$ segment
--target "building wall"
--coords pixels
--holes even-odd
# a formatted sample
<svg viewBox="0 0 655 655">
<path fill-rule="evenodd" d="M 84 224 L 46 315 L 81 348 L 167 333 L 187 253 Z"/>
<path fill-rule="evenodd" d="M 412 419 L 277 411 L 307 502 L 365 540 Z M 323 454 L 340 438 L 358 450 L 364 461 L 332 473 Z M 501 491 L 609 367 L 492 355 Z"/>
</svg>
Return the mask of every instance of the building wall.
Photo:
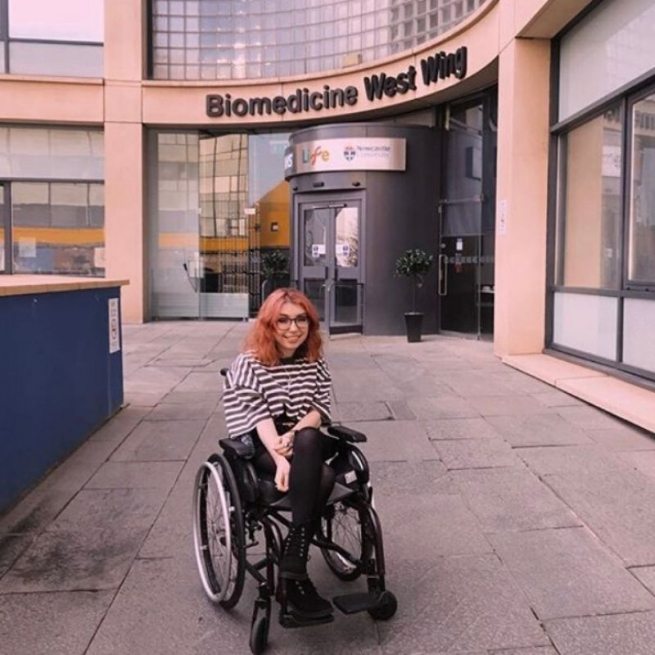
<svg viewBox="0 0 655 655">
<path fill-rule="evenodd" d="M 123 294 L 123 314 L 126 321 L 138 322 L 148 319 L 147 238 L 144 135 L 148 128 L 216 128 L 233 131 L 251 127 L 292 129 L 317 122 L 379 119 L 445 102 L 498 82 L 500 98 L 498 203 L 502 202 L 507 219 L 497 241 L 496 349 L 499 354 L 541 351 L 546 311 L 540 298 L 544 294 L 546 242 L 546 165 L 547 161 L 549 40 L 587 4 L 589 0 L 487 0 L 476 12 L 444 34 L 384 58 L 335 71 L 284 78 L 251 80 L 167 81 L 145 79 L 147 67 L 146 0 L 113 0 L 105 2 L 104 79 L 89 79 L 4 76 L 0 77 L 0 122 L 98 126 L 104 128 L 106 152 L 105 157 L 106 255 L 107 275 L 131 279 Z M 206 110 L 207 93 L 246 99 L 292 94 L 297 88 L 321 91 L 325 85 L 334 88 L 356 87 L 359 101 L 351 106 L 298 114 L 208 117 Z M 429 85 L 421 82 L 421 61 L 441 51 L 451 53 L 467 47 L 467 74 L 461 81 L 454 74 Z M 408 72 L 412 65 L 417 71 L 417 89 L 368 100 L 364 79 L 380 74 L 395 75 Z M 521 277 L 513 274 L 520 265 Z"/>
</svg>

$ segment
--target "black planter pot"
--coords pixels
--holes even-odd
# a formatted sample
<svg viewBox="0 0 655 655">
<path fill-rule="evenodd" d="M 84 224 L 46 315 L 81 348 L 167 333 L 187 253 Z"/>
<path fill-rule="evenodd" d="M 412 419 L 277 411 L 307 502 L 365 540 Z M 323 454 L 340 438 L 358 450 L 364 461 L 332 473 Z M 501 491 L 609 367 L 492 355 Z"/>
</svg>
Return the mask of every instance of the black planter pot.
<svg viewBox="0 0 655 655">
<path fill-rule="evenodd" d="M 421 340 L 423 313 L 417 312 L 407 312 L 405 316 L 407 339 L 409 343 L 420 342 Z"/>
</svg>

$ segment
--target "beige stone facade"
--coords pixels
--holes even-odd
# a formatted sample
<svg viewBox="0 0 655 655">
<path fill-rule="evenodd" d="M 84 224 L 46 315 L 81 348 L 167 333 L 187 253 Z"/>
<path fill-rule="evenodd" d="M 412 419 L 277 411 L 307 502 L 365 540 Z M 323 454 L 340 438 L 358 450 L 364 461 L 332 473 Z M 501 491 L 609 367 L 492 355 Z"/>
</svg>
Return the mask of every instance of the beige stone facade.
<svg viewBox="0 0 655 655">
<path fill-rule="evenodd" d="M 495 342 L 498 355 L 539 353 L 544 345 L 545 306 L 547 186 L 550 74 L 550 42 L 557 32 L 589 4 L 589 0 L 491 0 L 443 36 L 394 57 L 325 74 L 263 81 L 207 82 L 154 81 L 146 79 L 147 28 L 145 0 L 114 0 L 105 3 L 105 79 L 34 78 L 5 75 L 0 77 L 0 122 L 13 124 L 96 126 L 104 129 L 105 153 L 105 214 L 106 276 L 130 279 L 130 286 L 123 290 L 123 318 L 130 323 L 148 320 L 147 203 L 145 139 L 148 127 L 241 129 L 268 126 L 286 126 L 290 130 L 324 121 L 354 121 L 378 119 L 443 103 L 497 83 L 499 91 L 498 161 L 497 203 L 503 202 L 503 229 L 497 230 Z M 332 88 L 357 87 L 359 94 L 357 105 L 299 114 L 209 118 L 204 101 L 209 93 L 231 94 L 235 98 L 271 97 L 293 93 L 299 86 L 313 92 L 328 85 Z M 459 81 L 454 75 L 429 85 L 419 83 L 415 91 L 368 101 L 363 84 L 364 77 L 384 72 L 388 75 L 405 72 L 412 66 L 419 70 L 421 60 L 439 51 L 453 52 L 465 45 L 468 51 L 467 76 Z"/>
</svg>

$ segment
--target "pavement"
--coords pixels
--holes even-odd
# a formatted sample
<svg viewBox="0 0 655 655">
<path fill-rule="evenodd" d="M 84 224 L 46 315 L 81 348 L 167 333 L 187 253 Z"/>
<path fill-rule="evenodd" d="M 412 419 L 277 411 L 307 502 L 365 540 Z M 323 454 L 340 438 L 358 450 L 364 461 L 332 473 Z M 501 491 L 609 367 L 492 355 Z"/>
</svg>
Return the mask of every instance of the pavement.
<svg viewBox="0 0 655 655">
<path fill-rule="evenodd" d="M 330 626 L 288 631 L 273 623 L 268 652 L 296 654 L 441 655 L 653 655 L 655 648 L 655 441 L 652 436 L 497 361 L 489 343 L 437 336 L 409 345 L 403 338 L 350 336 L 330 340 L 327 350 L 334 381 L 335 417 L 369 435 L 364 450 L 371 464 L 377 509 L 381 517 L 387 551 L 388 586 L 399 598 L 398 614 L 388 623 L 374 623 L 367 615 L 341 616 Z M 246 653 L 255 586 L 249 579 L 240 604 L 230 614 L 211 604 L 202 591 L 192 550 L 191 493 L 196 470 L 225 434 L 218 371 L 236 356 L 247 324 L 218 322 L 159 322 L 123 328 L 126 406 L 0 520 L 0 652 L 4 655 L 226 655 Z M 331 595 L 361 589 L 363 582 L 343 583 L 333 578 L 317 554 L 310 563 L 319 589 Z"/>
</svg>

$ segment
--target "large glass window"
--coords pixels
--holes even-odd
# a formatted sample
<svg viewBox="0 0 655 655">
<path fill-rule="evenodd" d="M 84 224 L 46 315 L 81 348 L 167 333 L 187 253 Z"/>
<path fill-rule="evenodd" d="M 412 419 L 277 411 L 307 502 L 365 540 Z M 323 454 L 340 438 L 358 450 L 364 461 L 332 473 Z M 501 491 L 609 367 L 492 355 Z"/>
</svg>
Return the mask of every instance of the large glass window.
<svg viewBox="0 0 655 655">
<path fill-rule="evenodd" d="M 5 226 L 0 238 L 5 244 L 0 250 L 5 257 L 0 272 L 17 273 L 51 273 L 68 275 L 103 276 L 105 271 L 104 254 L 104 177 L 103 132 L 83 129 L 2 127 L 0 131 L 0 177 L 6 180 L 0 187 L 3 194 L 0 206 L 0 230 Z"/>
<path fill-rule="evenodd" d="M 155 318 L 204 317 L 244 318 L 258 308 L 261 292 L 260 257 L 265 251 L 289 249 L 289 199 L 288 184 L 284 179 L 284 150 L 288 142 L 288 134 L 231 134 L 215 136 L 192 133 L 152 133 L 150 137 L 150 157 L 157 179 L 150 196 L 151 215 L 152 310 Z"/>
<path fill-rule="evenodd" d="M 587 18 L 562 37 L 560 44 L 559 114 L 559 120 L 563 120 L 623 86 L 652 69 L 655 58 L 655 40 L 652 35 L 655 22 L 655 6 L 651 0 L 607 0 L 599 5 Z"/>
<path fill-rule="evenodd" d="M 630 239 L 628 276 L 630 281 L 640 284 L 655 285 L 655 94 L 652 94 L 632 105 L 632 158 L 630 172 L 630 216 L 629 229 Z"/>
<path fill-rule="evenodd" d="M 8 4 L 8 23 L 5 27 L 4 38 L 9 38 L 8 61 L 4 61 L 5 50 L 3 46 L 0 70 L 15 74 L 28 74 L 58 76 L 103 77 L 104 0 L 5 0 L 0 0 L 0 9 L 3 2 Z"/>
<path fill-rule="evenodd" d="M 105 272 L 104 255 L 104 205 L 102 184 L 43 182 L 16 182 L 11 185 L 13 273 L 42 273 L 89 276 L 103 276 Z"/>
<path fill-rule="evenodd" d="M 95 42 L 102 43 L 104 39 L 104 0 L 9 0 L 9 34 L 10 38 L 68 41 Z"/>
<path fill-rule="evenodd" d="M 616 106 L 561 137 L 561 181 L 560 232 L 561 238 L 559 251 L 561 271 L 560 284 L 566 286 L 599 289 L 617 289 L 620 284 L 621 185 L 623 125 L 621 109 Z"/>
<path fill-rule="evenodd" d="M 393 0 L 297 0 L 293 2 L 244 2 L 240 0 L 189 0 L 185 1 L 150 0 L 152 8 L 152 39 L 151 48 L 152 76 L 156 79 L 232 79 L 286 76 L 324 71 L 381 58 L 414 47 L 447 31 L 481 6 L 486 0 L 441 0 Z"/>
</svg>

